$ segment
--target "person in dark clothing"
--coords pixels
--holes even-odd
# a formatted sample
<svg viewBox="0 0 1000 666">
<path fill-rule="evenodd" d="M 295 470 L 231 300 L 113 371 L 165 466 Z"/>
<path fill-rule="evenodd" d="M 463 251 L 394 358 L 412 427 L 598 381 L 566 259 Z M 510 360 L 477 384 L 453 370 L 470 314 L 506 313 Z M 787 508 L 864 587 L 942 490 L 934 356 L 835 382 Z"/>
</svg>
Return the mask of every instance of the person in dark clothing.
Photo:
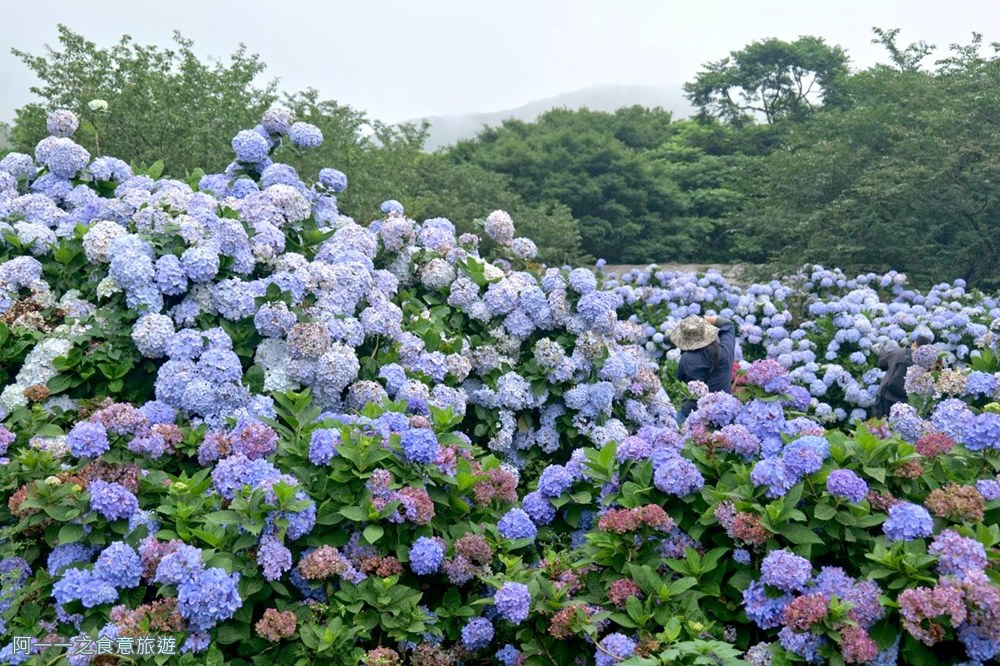
<svg viewBox="0 0 1000 666">
<path fill-rule="evenodd" d="M 735 352 L 736 332 L 734 324 L 726 318 L 714 316 L 699 317 L 695 315 L 683 319 L 670 334 L 671 342 L 681 350 L 677 373 L 678 379 L 685 382 L 700 381 L 707 385 L 710 392 L 721 392 L 732 393 L 732 380 L 731 375 Z M 697 400 L 688 400 L 681 407 L 678 417 L 679 422 L 683 422 L 689 413 L 695 409 Z"/>
<path fill-rule="evenodd" d="M 905 389 L 905 379 L 908 368 L 913 366 L 912 351 L 931 342 L 930 338 L 923 336 L 917 336 L 910 347 L 893 349 L 886 352 L 881 355 L 878 362 L 878 367 L 887 371 L 882 379 L 876 394 L 876 401 L 872 409 L 872 416 L 879 418 L 888 418 L 892 406 L 898 403 L 906 403 L 908 398 Z"/>
</svg>

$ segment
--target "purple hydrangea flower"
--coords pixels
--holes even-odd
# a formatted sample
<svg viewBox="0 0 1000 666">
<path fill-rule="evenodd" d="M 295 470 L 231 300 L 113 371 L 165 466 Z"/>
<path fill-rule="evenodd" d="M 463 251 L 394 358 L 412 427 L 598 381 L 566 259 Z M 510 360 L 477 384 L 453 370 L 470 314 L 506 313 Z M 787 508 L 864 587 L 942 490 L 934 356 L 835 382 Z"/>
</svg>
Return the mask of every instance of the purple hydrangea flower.
<svg viewBox="0 0 1000 666">
<path fill-rule="evenodd" d="M 530 610 L 531 600 L 530 592 L 526 585 L 514 582 L 506 582 L 494 595 L 494 603 L 500 617 L 516 625 L 527 619 Z"/>
<path fill-rule="evenodd" d="M 522 509 L 514 508 L 509 511 L 498 521 L 497 525 L 498 533 L 503 537 L 509 539 L 521 539 L 525 538 L 533 540 L 537 534 L 537 529 L 528 514 Z"/>
<path fill-rule="evenodd" d="M 462 645 L 467 649 L 473 651 L 487 647 L 494 637 L 494 629 L 492 623 L 486 618 L 479 617 L 471 619 L 462 629 L 461 634 Z"/>
<path fill-rule="evenodd" d="M 414 462 L 423 463 L 433 463 L 441 449 L 433 430 L 426 428 L 412 428 L 403 433 L 401 437 L 401 446 L 407 459 Z"/>
<path fill-rule="evenodd" d="M 696 466 L 691 462 L 679 456 L 672 456 L 660 463 L 654 475 L 654 486 L 666 494 L 683 497 L 704 487 L 704 478 Z"/>
<path fill-rule="evenodd" d="M 435 539 L 428 537 L 420 537 L 414 542 L 409 551 L 410 567 L 417 575 L 430 575 L 438 571 L 444 559 L 445 553 L 440 543 Z"/>
<path fill-rule="evenodd" d="M 920 538 L 924 538 L 931 535 L 933 531 L 933 519 L 927 510 L 921 506 L 906 502 L 900 502 L 889 509 L 887 519 L 883 525 L 883 531 L 890 541 L 896 541 L 903 540 L 908 541 Z"/>
<path fill-rule="evenodd" d="M 257 562 L 262 568 L 266 580 L 271 581 L 279 580 L 284 572 L 290 570 L 292 565 L 292 555 L 288 548 L 272 535 L 264 535 L 260 541 L 257 553 Z"/>
<path fill-rule="evenodd" d="M 84 421 L 76 424 L 68 434 L 66 442 L 71 454 L 78 457 L 97 457 L 108 451 L 110 446 L 105 426 L 98 422 Z"/>
<path fill-rule="evenodd" d="M 831 472 L 828 477 L 826 482 L 827 490 L 834 496 L 845 498 L 852 502 L 856 503 L 862 501 L 867 496 L 868 490 L 868 486 L 866 482 L 853 471 L 846 469 L 839 469 Z"/>
<path fill-rule="evenodd" d="M 90 482 L 88 488 L 90 495 L 90 505 L 91 509 L 98 512 L 107 520 L 115 520 L 129 517 L 139 510 L 138 499 L 126 487 L 118 483 L 109 483 L 102 480 L 95 480 Z"/>
<path fill-rule="evenodd" d="M 987 564 L 987 555 L 984 547 L 979 541 L 961 536 L 953 530 L 944 530 L 935 537 L 928 550 L 930 554 L 938 556 L 938 571 L 943 575 L 953 575 L 961 577 L 968 570 L 984 570 Z"/>
<path fill-rule="evenodd" d="M 762 562 L 761 569 L 761 580 L 767 584 L 787 592 L 802 591 L 812 576 L 812 567 L 809 561 L 786 550 L 782 549 L 769 552 Z"/>
<path fill-rule="evenodd" d="M 616 632 L 607 635 L 600 640 L 599 644 L 600 648 L 595 652 L 595 666 L 613 666 L 633 655 L 637 646 L 636 642 L 621 633 Z"/>
</svg>

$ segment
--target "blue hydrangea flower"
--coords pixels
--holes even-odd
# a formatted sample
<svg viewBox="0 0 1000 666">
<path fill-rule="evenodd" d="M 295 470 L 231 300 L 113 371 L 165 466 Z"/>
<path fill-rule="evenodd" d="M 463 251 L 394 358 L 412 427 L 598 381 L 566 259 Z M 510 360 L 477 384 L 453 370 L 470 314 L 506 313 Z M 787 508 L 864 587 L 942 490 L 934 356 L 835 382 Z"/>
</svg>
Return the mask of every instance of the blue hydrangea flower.
<svg viewBox="0 0 1000 666">
<path fill-rule="evenodd" d="M 323 135 L 321 130 L 314 125 L 303 122 L 297 122 L 291 125 L 288 135 L 294 145 L 301 147 L 317 147 L 323 143 Z"/>
<path fill-rule="evenodd" d="M 336 169 L 328 168 L 320 169 L 319 177 L 319 181 L 323 186 L 336 193 L 345 192 L 347 185 L 347 179 L 346 175 Z"/>
<path fill-rule="evenodd" d="M 786 550 L 782 549 L 769 552 L 762 562 L 761 569 L 761 580 L 767 584 L 787 592 L 802 591 L 808 583 L 812 575 L 812 567 L 809 561 Z"/>
<path fill-rule="evenodd" d="M 700 489 L 704 484 L 704 478 L 696 466 L 691 462 L 679 456 L 672 456 L 660 463 L 654 475 L 654 486 L 662 492 L 679 497 L 683 497 Z"/>
<path fill-rule="evenodd" d="M 420 463 L 433 463 L 441 449 L 433 430 L 426 428 L 412 428 L 403 433 L 401 437 L 401 444 L 404 454 L 408 460 Z"/>
<path fill-rule="evenodd" d="M 522 508 L 531 518 L 533 522 L 539 525 L 548 525 L 555 519 L 556 513 L 556 509 L 549 500 L 549 499 L 536 490 L 525 495 L 522 501 Z"/>
<path fill-rule="evenodd" d="M 524 584 L 513 582 L 506 582 L 494 595 L 494 604 L 500 617 L 516 625 L 527 619 L 531 604 L 531 596 L 528 587 Z"/>
<path fill-rule="evenodd" d="M 867 496 L 868 490 L 868 485 L 864 480 L 851 470 L 845 469 L 839 469 L 831 472 L 827 479 L 826 485 L 827 489 L 832 495 L 844 498 L 855 503 L 862 501 Z"/>
<path fill-rule="evenodd" d="M 270 141 L 257 132 L 250 130 L 241 130 L 232 140 L 232 147 L 236 155 L 236 159 L 240 162 L 251 164 L 256 164 L 261 162 L 267 158 L 271 147 Z"/>
<path fill-rule="evenodd" d="M 557 497 L 568 491 L 576 480 L 573 475 L 565 466 L 559 465 L 549 465 L 543 471 L 539 478 L 537 492 L 544 497 Z"/>
<path fill-rule="evenodd" d="M 340 442 L 340 435 L 338 431 L 329 429 L 318 429 L 313 431 L 310 442 L 309 453 L 308 455 L 311 462 L 316 465 L 328 465 L 332 459 L 338 455 L 337 446 Z"/>
<path fill-rule="evenodd" d="M 498 533 L 503 537 L 509 539 L 534 539 L 537 533 L 537 529 L 528 514 L 523 509 L 513 508 L 506 513 L 497 523 Z"/>
<path fill-rule="evenodd" d="M 633 655 L 637 646 L 636 642 L 621 633 L 615 632 L 604 636 L 599 643 L 600 648 L 595 653 L 595 666 L 613 666 Z"/>
<path fill-rule="evenodd" d="M 487 647 L 494 637 L 494 629 L 492 623 L 486 618 L 479 617 L 471 619 L 462 629 L 461 634 L 461 640 L 464 647 L 469 650 L 474 651 Z"/>
<path fill-rule="evenodd" d="M 139 585 L 142 569 L 142 564 L 139 556 L 133 548 L 127 544 L 119 541 L 111 544 L 103 550 L 98 557 L 93 569 L 94 576 L 118 589 L 130 589 Z"/>
<path fill-rule="evenodd" d="M 429 537 L 420 537 L 412 545 L 409 552 L 410 568 L 418 575 L 430 575 L 438 571 L 444 559 L 445 553 L 439 542 Z"/>
<path fill-rule="evenodd" d="M 204 569 L 202 561 L 202 553 L 200 549 L 182 543 L 174 552 L 165 556 L 160 560 L 155 573 L 154 579 L 157 583 L 178 585 L 183 582 L 191 580 Z"/>
<path fill-rule="evenodd" d="M 933 519 L 927 510 L 921 506 L 906 502 L 900 502 L 889 509 L 887 519 L 883 525 L 883 531 L 890 541 L 897 541 L 901 540 L 908 541 L 929 536 L 933 533 Z"/>
<path fill-rule="evenodd" d="M 239 577 L 238 573 L 227 574 L 222 568 L 210 568 L 199 573 L 178 585 L 178 609 L 182 617 L 186 619 L 190 628 L 196 631 L 207 631 L 217 624 L 230 618 L 242 605 L 237 588 Z"/>
<path fill-rule="evenodd" d="M 94 480 L 89 483 L 88 490 L 90 494 L 90 508 L 99 513 L 107 520 L 115 520 L 129 517 L 139 510 L 138 499 L 129 490 L 119 483 L 109 483 L 102 480 Z"/>
<path fill-rule="evenodd" d="M 71 454 L 78 457 L 97 457 L 108 451 L 110 446 L 105 426 L 97 422 L 84 421 L 76 424 L 68 434 L 66 442 Z"/>
</svg>

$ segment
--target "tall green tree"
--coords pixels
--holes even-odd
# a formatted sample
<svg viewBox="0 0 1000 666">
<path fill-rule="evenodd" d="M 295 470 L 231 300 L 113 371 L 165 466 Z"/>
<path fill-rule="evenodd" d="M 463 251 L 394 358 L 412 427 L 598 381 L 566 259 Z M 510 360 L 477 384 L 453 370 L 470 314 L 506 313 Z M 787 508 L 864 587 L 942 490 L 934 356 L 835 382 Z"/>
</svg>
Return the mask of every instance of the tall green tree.
<svg viewBox="0 0 1000 666">
<path fill-rule="evenodd" d="M 102 48 L 62 24 L 58 28 L 59 47 L 47 47 L 44 55 L 35 55 L 15 49 L 11 50 L 41 81 L 30 90 L 41 99 L 18 110 L 10 138 L 18 151 L 32 152 L 35 144 L 46 135 L 45 121 L 48 111 L 57 108 L 71 109 L 81 117 L 81 127 L 75 138 L 94 154 L 108 154 L 144 165 L 163 160 L 168 175 L 183 176 L 186 171 L 201 167 L 209 171 L 220 171 L 233 157 L 229 141 L 239 130 L 253 126 L 275 98 L 275 82 L 255 85 L 265 66 L 258 56 L 250 53 L 241 45 L 226 62 L 204 63 L 194 52 L 192 42 L 175 32 L 173 49 L 138 44 L 127 34 L 112 48 Z M 96 98 L 108 102 L 107 112 L 94 112 L 87 104 Z"/>
<path fill-rule="evenodd" d="M 706 64 L 693 81 L 684 85 L 686 95 L 705 117 L 713 117 L 738 125 L 747 125 L 759 117 L 769 124 L 785 119 L 803 119 L 821 104 L 836 104 L 839 100 L 841 84 L 848 74 L 848 56 L 841 47 L 829 45 L 820 37 L 804 36 L 792 42 L 772 38 L 754 42 L 718 61 Z"/>
<path fill-rule="evenodd" d="M 477 233 L 482 236 L 483 250 L 488 251 L 490 241 L 483 233 L 481 223 L 490 212 L 497 209 L 505 210 L 512 216 L 518 236 L 528 236 L 538 247 L 538 260 L 551 265 L 573 264 L 578 265 L 594 260 L 582 250 L 579 226 L 568 207 L 560 203 L 527 204 L 520 195 L 511 190 L 509 176 L 487 170 L 477 164 L 453 163 L 445 154 L 424 155 L 417 164 L 417 179 L 403 201 L 409 214 L 419 219 L 446 217 L 455 224 L 458 233 Z"/>
<path fill-rule="evenodd" d="M 694 248 L 687 229 L 674 220 L 683 207 L 681 192 L 665 173 L 663 166 L 649 159 L 644 148 L 656 145 L 670 134 L 670 114 L 662 110 L 625 110 L 611 114 L 589 111 L 554 110 L 544 114 L 534 123 L 508 120 L 499 127 L 486 129 L 473 140 L 461 142 L 447 153 L 454 161 L 470 163 L 510 176 L 511 188 L 531 204 L 566 204 L 579 223 L 584 251 L 613 263 L 639 263 L 652 260 L 667 261 L 686 257 Z"/>
<path fill-rule="evenodd" d="M 923 284 L 960 277 L 984 289 L 1000 287 L 1000 134 L 1000 44 L 986 50 L 978 34 L 969 45 L 957 46 L 931 70 L 899 65 L 897 53 L 919 54 L 923 47 L 889 50 L 893 65 L 881 65 L 854 74 L 842 90 L 851 102 L 846 108 L 825 110 L 808 123 L 787 128 L 782 138 L 784 146 L 745 168 L 747 178 L 740 186 L 751 199 L 737 218 L 738 250 L 759 261 L 771 261 L 789 267 L 805 262 L 817 262 L 856 271 L 898 269 Z"/>
<path fill-rule="evenodd" d="M 393 125 L 370 119 L 365 113 L 331 100 L 320 100 L 317 92 L 311 89 L 285 97 L 284 103 L 297 119 L 317 125 L 324 134 L 324 142 L 319 148 L 302 151 L 283 146 L 275 155 L 275 160 L 292 164 L 306 180 L 315 179 L 321 168 L 334 167 L 348 175 L 348 189 L 337 198 L 340 211 L 356 218 L 359 223 L 366 223 L 379 213 L 379 205 L 387 199 L 398 199 L 412 188 L 417 177 L 416 166 L 427 137 L 427 125 L 402 124 Z"/>
</svg>

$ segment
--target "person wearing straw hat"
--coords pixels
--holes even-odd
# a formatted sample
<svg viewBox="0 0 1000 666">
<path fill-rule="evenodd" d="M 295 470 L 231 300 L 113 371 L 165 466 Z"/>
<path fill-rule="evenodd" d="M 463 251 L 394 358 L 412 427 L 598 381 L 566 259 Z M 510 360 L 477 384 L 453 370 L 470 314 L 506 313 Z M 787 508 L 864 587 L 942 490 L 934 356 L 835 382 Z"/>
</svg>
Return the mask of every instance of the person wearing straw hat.
<svg viewBox="0 0 1000 666">
<path fill-rule="evenodd" d="M 700 381 L 707 385 L 710 392 L 721 392 L 732 393 L 732 366 L 734 361 L 736 333 L 734 324 L 728 319 L 712 315 L 704 317 L 693 315 L 682 320 L 673 330 L 670 335 L 670 340 L 681 352 L 677 373 L 678 379 L 683 382 Z M 681 407 L 678 417 L 679 422 L 683 422 L 689 413 L 695 409 L 697 404 L 696 400 L 688 400 Z"/>
</svg>

